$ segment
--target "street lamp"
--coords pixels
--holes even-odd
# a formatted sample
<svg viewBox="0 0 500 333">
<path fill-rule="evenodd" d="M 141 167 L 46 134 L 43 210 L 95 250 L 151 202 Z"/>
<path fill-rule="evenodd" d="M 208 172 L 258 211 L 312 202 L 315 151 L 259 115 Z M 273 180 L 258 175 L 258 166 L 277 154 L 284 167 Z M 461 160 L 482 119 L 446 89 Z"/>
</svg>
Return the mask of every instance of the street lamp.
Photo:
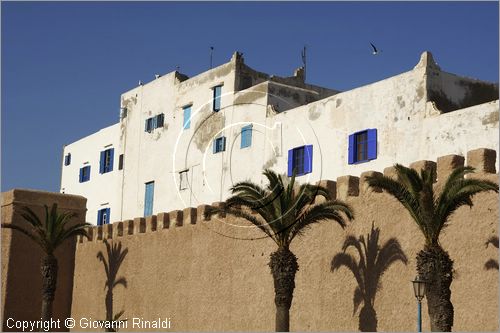
<svg viewBox="0 0 500 333">
<path fill-rule="evenodd" d="M 421 308 L 421 302 L 425 295 L 427 281 L 423 280 L 418 274 L 413 281 L 412 280 L 414 291 L 415 297 L 417 298 L 418 304 L 418 332 L 422 332 Z"/>
</svg>

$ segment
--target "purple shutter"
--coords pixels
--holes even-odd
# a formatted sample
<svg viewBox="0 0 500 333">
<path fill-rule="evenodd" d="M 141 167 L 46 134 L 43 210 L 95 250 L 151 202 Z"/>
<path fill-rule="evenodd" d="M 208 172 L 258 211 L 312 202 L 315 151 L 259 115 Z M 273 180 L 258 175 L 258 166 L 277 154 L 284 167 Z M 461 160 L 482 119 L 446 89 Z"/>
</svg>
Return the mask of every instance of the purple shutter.
<svg viewBox="0 0 500 333">
<path fill-rule="evenodd" d="M 355 138 L 354 134 L 348 136 L 348 164 L 354 164 L 355 160 Z"/>
<path fill-rule="evenodd" d="M 290 177 L 293 175 L 293 149 L 289 149 L 291 150 L 288 150 L 288 169 L 287 176 Z"/>
<path fill-rule="evenodd" d="M 372 160 L 377 158 L 377 129 L 368 129 L 367 132 L 367 158 L 368 160 Z"/>
<path fill-rule="evenodd" d="M 312 166 L 313 150 L 313 146 L 311 145 L 306 145 L 304 151 L 304 174 L 313 172 L 312 171 Z"/>
</svg>

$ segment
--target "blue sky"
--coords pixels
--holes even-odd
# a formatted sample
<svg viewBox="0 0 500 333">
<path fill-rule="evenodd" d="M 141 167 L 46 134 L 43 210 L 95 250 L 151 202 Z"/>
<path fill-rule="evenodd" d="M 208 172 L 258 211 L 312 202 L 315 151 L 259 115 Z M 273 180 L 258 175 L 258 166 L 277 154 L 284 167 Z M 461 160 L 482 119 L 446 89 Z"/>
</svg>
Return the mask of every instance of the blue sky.
<svg viewBox="0 0 500 333">
<path fill-rule="evenodd" d="M 499 67 L 498 2 L 363 2 L 277 3 L 247 2 L 243 3 L 111 2 L 1 2 L 1 9 L 1 80 L 1 191 L 22 187 L 59 192 L 62 152 L 62 146 L 118 122 L 120 94 L 134 87 L 140 79 L 146 82 L 153 79 L 155 73 L 167 73 L 179 66 L 181 72 L 191 76 L 209 69 L 209 46 L 215 46 L 214 65 L 226 63 L 236 49 L 243 52 L 247 64 L 258 70 L 287 77 L 301 64 L 300 51 L 305 44 L 308 48 L 307 82 L 341 90 L 347 90 L 411 70 L 424 50 L 430 50 L 443 70 L 488 81 L 498 82 Z M 378 56 L 371 56 L 370 41 L 384 51 Z"/>
</svg>

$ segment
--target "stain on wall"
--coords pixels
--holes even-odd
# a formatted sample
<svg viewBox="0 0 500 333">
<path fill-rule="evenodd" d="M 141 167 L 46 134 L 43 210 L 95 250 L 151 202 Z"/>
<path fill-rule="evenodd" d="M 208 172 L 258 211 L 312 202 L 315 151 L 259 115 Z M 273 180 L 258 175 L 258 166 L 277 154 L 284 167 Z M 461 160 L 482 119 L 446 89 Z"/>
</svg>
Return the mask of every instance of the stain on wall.
<svg viewBox="0 0 500 333">
<path fill-rule="evenodd" d="M 196 128 L 193 137 L 193 141 L 198 149 L 202 151 L 211 143 L 217 134 L 222 130 L 224 126 L 225 118 L 222 111 L 216 112 L 212 112 L 209 105 L 203 107 L 203 108 L 200 112 L 199 120 L 196 124 Z"/>
</svg>

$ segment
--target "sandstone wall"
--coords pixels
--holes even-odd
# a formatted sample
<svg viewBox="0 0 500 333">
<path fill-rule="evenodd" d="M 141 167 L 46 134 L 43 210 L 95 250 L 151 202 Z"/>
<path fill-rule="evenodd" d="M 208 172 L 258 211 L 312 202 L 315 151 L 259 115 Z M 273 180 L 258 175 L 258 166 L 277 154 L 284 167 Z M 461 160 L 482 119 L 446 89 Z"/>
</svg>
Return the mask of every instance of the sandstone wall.
<svg viewBox="0 0 500 333">
<path fill-rule="evenodd" d="M 42 254 L 40 247 L 19 232 L 8 229 L 2 229 L 1 249 L 2 287 L 2 312 L 2 331 L 16 330 L 6 326 L 6 319 L 11 318 L 18 320 L 40 320 L 41 308 L 41 291 L 42 283 L 40 269 L 40 262 Z M 85 219 L 85 211 L 86 199 L 80 196 L 69 195 L 29 190 L 16 189 L 2 193 L 1 213 L 2 223 L 10 223 L 28 226 L 20 214 L 22 207 L 27 206 L 40 216 L 45 216 L 43 205 L 48 205 L 49 209 L 53 203 L 57 203 L 59 212 L 74 212 L 78 215 L 70 223 L 83 223 Z M 73 277 L 75 258 L 75 250 L 76 238 L 62 244 L 55 253 L 58 260 L 58 281 L 54 304 L 54 310 L 53 315 L 55 319 L 65 319 L 71 315 L 71 300 L 73 285 Z"/>
<path fill-rule="evenodd" d="M 276 245 L 256 229 L 237 219 L 219 216 L 206 221 L 201 217 L 206 206 L 201 206 L 112 224 L 91 229 L 91 240 L 80 239 L 77 245 L 71 315 L 78 321 L 82 319 L 103 320 L 107 311 L 115 314 L 123 310 L 123 318 L 129 318 L 127 330 L 143 331 L 148 329 L 132 327 L 132 317 L 147 319 L 170 318 L 171 330 L 194 331 L 270 331 L 274 329 L 274 301 L 273 282 L 267 263 Z M 373 225 L 380 228 L 379 247 L 392 237 L 398 239 L 409 263 L 396 262 L 384 271 L 374 305 L 377 314 L 379 331 L 411 331 L 416 329 L 416 303 L 410 281 L 415 277 L 415 257 L 425 241 L 410 216 L 396 200 L 386 194 L 369 190 L 363 178 L 371 172 L 365 172 L 359 177 L 345 176 L 333 181 L 321 181 L 339 198 L 347 201 L 355 209 L 356 219 L 344 230 L 334 223 L 325 222 L 314 226 L 301 238 L 294 240 L 291 250 L 298 256 L 299 268 L 291 311 L 291 330 L 324 331 L 357 331 L 360 311 L 353 314 L 353 293 L 357 285 L 353 274 L 344 267 L 332 273 L 330 267 L 333 256 L 339 252 L 347 235 L 367 235 Z M 453 215 L 451 222 L 441 235 L 441 243 L 455 262 L 455 275 L 452 287 L 452 301 L 455 307 L 455 331 L 498 331 L 498 269 L 485 269 L 485 263 L 491 259 L 498 260 L 498 249 L 485 243 L 492 236 L 498 237 L 498 195 L 493 192 L 475 196 L 473 208 L 463 207 Z M 495 167 L 496 151 L 480 149 L 468 153 L 466 158 L 454 155 L 439 158 L 437 162 L 438 184 L 456 166 L 466 164 L 477 168 L 477 176 L 499 182 Z M 101 251 L 106 262 L 112 262 L 118 253 L 108 253 L 103 240 L 120 247 L 125 256 L 112 281 L 122 281 L 113 290 L 113 301 L 106 304 L 105 284 L 108 279 L 103 264 L 96 256 Z M 430 330 L 425 299 L 423 305 L 423 330 Z M 415 168 L 432 166 L 433 161 L 413 163 Z M 391 176 L 395 171 L 388 167 L 383 173 Z M 86 330 L 77 326 L 75 330 Z"/>
</svg>

